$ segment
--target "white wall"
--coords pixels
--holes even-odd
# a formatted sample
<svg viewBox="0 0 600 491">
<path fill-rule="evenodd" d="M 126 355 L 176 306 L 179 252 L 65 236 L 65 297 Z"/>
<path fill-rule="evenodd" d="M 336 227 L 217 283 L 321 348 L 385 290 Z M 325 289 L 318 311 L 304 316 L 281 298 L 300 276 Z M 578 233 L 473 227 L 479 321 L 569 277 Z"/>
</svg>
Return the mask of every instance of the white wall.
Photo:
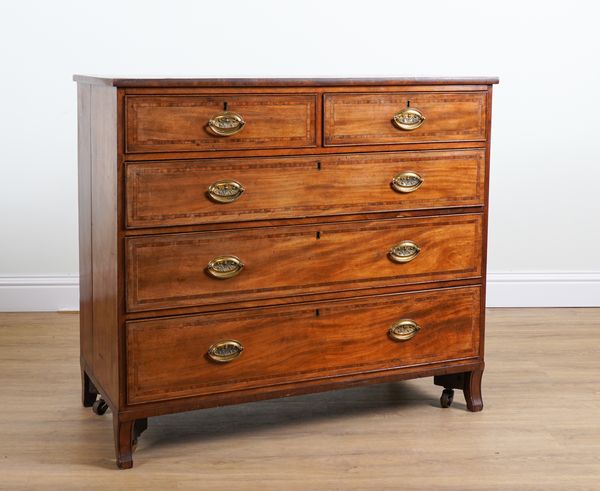
<svg viewBox="0 0 600 491">
<path fill-rule="evenodd" d="M 250 1 L 232 0 L 210 1 L 103 0 L 98 2 L 13 0 L 2 2 L 0 9 L 1 90 L 0 121 L 1 148 L 0 209 L 0 309 L 47 309 L 76 307 L 77 248 L 76 163 L 76 88 L 70 77 L 74 72 L 124 75 L 271 76 L 500 75 L 494 98 L 490 239 L 489 243 L 490 305 L 600 305 L 600 153 L 598 149 L 600 103 L 598 11 L 593 10 L 594 2 L 531 2 L 431 1 Z"/>
</svg>

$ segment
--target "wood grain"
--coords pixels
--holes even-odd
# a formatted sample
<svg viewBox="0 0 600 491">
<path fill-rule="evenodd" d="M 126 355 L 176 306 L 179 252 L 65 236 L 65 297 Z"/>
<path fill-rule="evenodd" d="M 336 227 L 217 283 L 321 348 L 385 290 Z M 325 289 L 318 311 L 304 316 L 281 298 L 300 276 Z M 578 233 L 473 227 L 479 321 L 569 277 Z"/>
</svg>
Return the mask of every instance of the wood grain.
<svg viewBox="0 0 600 491">
<path fill-rule="evenodd" d="M 362 86 L 445 85 L 457 84 L 466 85 L 481 85 L 497 84 L 500 80 L 496 77 L 397 77 L 375 78 L 229 78 L 203 78 L 183 77 L 179 78 L 159 77 L 154 78 L 134 77 L 109 77 L 82 75 L 74 75 L 73 79 L 79 82 L 124 87 L 159 87 L 163 88 L 176 87 L 263 87 L 300 87 L 323 86 Z"/>
<path fill-rule="evenodd" d="M 485 157 L 483 150 L 457 150 L 452 151 L 373 153 L 327 156 L 232 159 L 128 163 L 126 171 L 126 215 L 128 228 L 234 222 L 254 220 L 336 215 L 356 213 L 473 206 L 482 206 L 484 201 Z M 210 185 L 224 179 L 236 180 L 246 189 L 239 199 L 231 203 L 221 204 L 211 199 L 207 191 Z M 399 193 L 392 188 L 391 181 L 397 174 L 408 171 L 417 172 L 425 183 L 416 191 L 409 193 Z"/>
<path fill-rule="evenodd" d="M 78 205 L 79 237 L 79 289 L 80 311 L 80 337 L 81 357 L 91 363 L 93 358 L 93 323 L 92 234 L 92 190 L 91 111 L 92 87 L 88 85 L 79 85 L 77 105 L 78 115 Z"/>
<path fill-rule="evenodd" d="M 160 320 L 128 322 L 127 327 L 129 404 L 178 397 L 225 392 L 290 382 L 393 369 L 436 362 L 460 360 L 477 357 L 479 336 L 479 287 L 432 292 L 394 295 L 381 298 L 314 304 L 307 306 L 260 309 L 239 314 L 225 313 Z M 208 348 L 215 343 L 229 339 L 238 340 L 245 348 L 239 358 L 227 363 L 215 363 L 207 357 Z M 387 334 L 392 324 L 402 319 L 412 319 L 422 329 L 409 341 L 394 341 Z"/>
<path fill-rule="evenodd" d="M 365 221 L 343 224 L 321 224 L 302 226 L 172 235 L 127 238 L 127 306 L 129 311 L 197 305 L 302 294 L 455 279 L 479 277 L 481 268 L 481 237 L 482 217 L 478 213 L 458 216 Z M 239 275 L 225 280 L 213 278 L 205 272 L 208 263 L 217 256 L 234 255 L 246 265 Z M 414 241 L 422 250 L 410 263 L 399 264 L 392 261 L 388 254 L 391 248 L 405 239 Z"/>
<path fill-rule="evenodd" d="M 126 152 L 216 150 L 291 147 L 314 147 L 316 143 L 316 95 L 243 95 L 182 96 L 127 96 L 125 101 L 126 109 Z M 240 114 L 246 122 L 241 132 L 230 136 L 215 136 L 207 128 L 208 121 L 216 115 L 223 112 L 225 105 L 229 110 Z"/>
<path fill-rule="evenodd" d="M 116 89 L 108 87 L 91 86 L 91 156 L 91 191 L 89 195 L 80 195 L 85 204 L 86 199 L 91 199 L 91 238 L 93 313 L 92 340 L 93 351 L 91 359 L 84 355 L 82 362 L 94 382 L 113 407 L 119 407 L 119 385 L 118 298 L 117 285 L 118 279 L 117 242 L 117 130 Z M 82 332 L 84 343 L 89 342 L 89 328 L 85 328 Z M 83 309 L 87 308 L 85 295 L 82 299 Z M 84 155 L 82 163 L 84 170 L 87 161 Z"/>
<path fill-rule="evenodd" d="M 112 412 L 117 466 L 130 469 L 133 449 L 149 417 L 183 411 L 412 378 L 433 376 L 462 388 L 470 411 L 482 409 L 480 386 L 483 367 L 485 250 L 489 172 L 491 85 L 496 79 L 426 79 L 414 78 L 327 80 L 206 80 L 114 79 L 75 77 L 79 81 L 80 239 L 82 282 L 81 372 L 83 405 L 102 414 L 106 400 Z M 363 343 L 374 328 L 375 307 L 391 315 L 390 298 L 419 299 L 436 289 L 440 299 L 432 299 L 427 310 L 433 326 L 444 309 L 461 309 L 462 302 L 442 300 L 460 289 L 483 292 L 470 302 L 472 314 L 456 311 L 446 317 L 460 322 L 470 315 L 478 328 L 462 335 L 440 327 L 434 341 L 420 336 L 402 362 Z M 200 341 L 223 333 L 215 323 L 187 332 L 177 326 L 186 319 L 208 319 L 215 314 L 224 319 L 239 318 L 227 328 L 250 335 L 265 349 L 254 359 L 251 379 L 206 377 L 195 385 L 187 383 L 189 372 L 174 365 L 178 351 L 195 350 Z M 361 370 L 323 358 L 321 367 L 312 362 L 317 344 L 315 321 L 298 323 L 297 313 L 362 303 L 374 305 L 351 317 L 344 310 L 335 314 L 353 329 L 347 345 L 327 332 L 323 339 L 330 353 L 337 339 L 344 359 L 355 361 L 362 352 Z M 161 349 L 164 371 L 150 377 L 159 382 L 163 373 L 175 392 L 141 393 L 135 405 L 128 402 L 128 393 L 137 389 L 137 380 L 128 377 L 127 349 L 132 360 L 146 360 Z M 239 202 L 219 207 L 207 201 L 205 193 L 213 179 L 243 179 L 246 190 Z M 215 137 L 207 131 L 207 120 L 225 109 L 241 113 L 246 122 L 242 131 L 230 137 Z M 206 266 L 216 255 L 239 255 L 246 266 L 238 277 L 220 281 L 206 275 Z M 392 128 L 390 111 L 409 104 L 426 112 L 426 124 L 410 134 Z M 420 171 L 426 183 L 412 195 L 399 195 L 389 187 L 392 177 L 402 171 Z M 274 311 L 282 311 L 281 321 L 305 336 L 291 339 L 267 326 L 267 319 L 247 326 L 243 317 L 262 311 L 270 320 Z M 401 240 L 415 240 L 422 250 L 410 264 L 392 264 L 387 252 Z M 301 378 L 302 367 L 286 367 L 277 343 L 306 352 L 301 363 L 328 376 Z M 208 393 L 206 387 L 240 382 L 231 391 Z M 456 354 L 457 359 L 438 355 L 443 344 Z M 267 353 L 277 353 L 280 367 L 270 367 Z M 155 341 L 163 325 L 171 326 L 163 340 Z M 127 342 L 128 331 L 137 332 L 137 341 Z M 333 322 L 334 316 L 319 316 L 322 323 Z M 175 333 L 183 344 L 171 344 Z"/>
<path fill-rule="evenodd" d="M 324 99 L 324 142 L 325 146 L 343 145 L 396 144 L 407 143 L 451 141 L 482 141 L 486 139 L 486 91 L 467 93 L 417 93 L 325 94 Z M 426 119 L 419 128 L 409 131 L 398 129 L 392 122 L 393 115 L 408 106 L 422 112 Z"/>
<path fill-rule="evenodd" d="M 181 160 L 247 157 L 252 158 L 277 156 L 288 157 L 286 156 L 349 154 L 355 153 L 374 152 L 421 151 L 438 150 L 485 149 L 486 145 L 484 141 L 461 142 L 416 143 L 390 144 L 334 146 L 327 147 L 323 146 L 296 148 L 291 152 L 289 148 L 258 148 L 247 150 L 215 150 L 173 151 L 168 152 L 156 151 L 140 153 L 128 153 L 126 157 L 127 161 L 132 162 L 136 161 L 141 162 L 165 160 L 169 161 L 174 159 Z"/>
<path fill-rule="evenodd" d="M 186 315 L 219 312 L 226 310 L 233 312 L 239 312 L 251 308 L 302 304 L 306 302 L 316 302 L 354 298 L 362 298 L 374 295 L 384 295 L 408 292 L 415 292 L 432 289 L 432 282 L 424 282 L 373 288 L 370 287 L 343 291 L 329 291 L 316 294 L 310 293 L 264 299 L 241 301 L 234 300 L 229 303 L 225 303 L 201 305 L 125 313 L 123 317 L 127 320 L 136 320 L 158 316 Z M 450 288 L 466 286 L 481 286 L 481 278 L 454 279 L 435 282 L 435 288 Z"/>
</svg>

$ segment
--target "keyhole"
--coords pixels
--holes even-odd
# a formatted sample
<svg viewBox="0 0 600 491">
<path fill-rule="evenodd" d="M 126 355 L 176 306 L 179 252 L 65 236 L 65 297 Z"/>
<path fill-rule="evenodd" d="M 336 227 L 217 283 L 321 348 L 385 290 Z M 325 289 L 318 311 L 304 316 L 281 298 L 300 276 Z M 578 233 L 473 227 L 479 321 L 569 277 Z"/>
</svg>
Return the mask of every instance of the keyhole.
<svg viewBox="0 0 600 491">
<path fill-rule="evenodd" d="M 410 100 L 407 100 L 407 108 L 410 108 Z"/>
<path fill-rule="evenodd" d="M 321 237 L 321 233 L 322 232 L 318 231 L 316 233 L 316 238 L 318 241 Z"/>
<path fill-rule="evenodd" d="M 316 317 L 319 317 L 320 315 L 320 309 L 316 309 L 315 312 Z"/>
<path fill-rule="evenodd" d="M 228 102 L 224 102 L 223 107 L 224 107 L 224 111 L 227 111 L 228 109 Z"/>
</svg>

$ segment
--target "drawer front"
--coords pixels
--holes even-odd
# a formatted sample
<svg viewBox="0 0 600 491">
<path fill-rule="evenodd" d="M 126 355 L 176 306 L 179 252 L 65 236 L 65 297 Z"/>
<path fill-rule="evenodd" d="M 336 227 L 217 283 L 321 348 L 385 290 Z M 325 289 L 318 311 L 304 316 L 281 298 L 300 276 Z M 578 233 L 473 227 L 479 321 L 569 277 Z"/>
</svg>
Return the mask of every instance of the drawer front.
<svg viewBox="0 0 600 491">
<path fill-rule="evenodd" d="M 479 213 L 454 216 L 362 221 L 332 224 L 321 224 L 226 231 L 127 238 L 127 307 L 129 311 L 137 311 L 223 303 L 307 294 L 434 281 L 479 277 L 481 272 L 482 217 Z"/>
<path fill-rule="evenodd" d="M 132 404 L 181 397 L 211 394 L 309 380 L 477 357 L 479 352 L 480 287 L 462 288 L 410 294 L 402 294 L 299 306 L 180 317 L 127 323 L 128 402 Z"/>
<path fill-rule="evenodd" d="M 331 94 L 326 94 L 324 98 L 324 113 L 325 117 L 324 142 L 326 146 L 442 142 L 471 141 L 485 141 L 486 105 L 486 92 L 458 93 L 411 93 Z M 424 119 L 415 114 L 400 114 L 407 109 L 419 112 Z M 393 121 L 398 114 L 398 124 Z"/>
<path fill-rule="evenodd" d="M 485 173 L 485 154 L 483 150 L 470 150 L 338 155 L 316 157 L 232 159 L 133 163 L 127 165 L 126 205 L 127 227 L 132 228 L 226 222 L 385 211 L 395 211 L 463 206 L 478 206 L 483 205 Z"/>
<path fill-rule="evenodd" d="M 248 149 L 315 147 L 316 96 L 312 95 L 213 95 L 207 96 L 126 96 L 126 152 L 164 152 Z M 230 113 L 235 113 L 241 120 L 233 120 Z M 235 133 L 227 135 L 215 134 L 215 130 L 221 133 Z"/>
</svg>

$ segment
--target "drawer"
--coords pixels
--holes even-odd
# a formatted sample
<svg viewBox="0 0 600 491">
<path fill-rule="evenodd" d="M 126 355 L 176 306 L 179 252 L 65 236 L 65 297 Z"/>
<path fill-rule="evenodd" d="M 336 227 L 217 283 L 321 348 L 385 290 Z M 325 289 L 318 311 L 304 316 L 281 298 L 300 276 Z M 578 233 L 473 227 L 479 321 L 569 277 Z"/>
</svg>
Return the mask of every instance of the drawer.
<svg viewBox="0 0 600 491">
<path fill-rule="evenodd" d="M 414 283 L 476 277 L 481 275 L 482 217 L 479 213 L 455 216 L 359 221 L 334 224 L 319 224 L 273 227 L 239 230 L 136 237 L 126 240 L 127 310 L 137 311 L 213 304 Z"/>
<path fill-rule="evenodd" d="M 278 95 L 265 94 L 259 95 L 165 96 L 126 96 L 126 152 L 165 152 L 309 147 L 316 145 L 315 122 L 316 97 L 312 95 Z"/>
<path fill-rule="evenodd" d="M 324 146 L 417 143 L 471 141 L 482 141 L 486 139 L 485 129 L 486 123 L 486 92 L 444 93 L 411 92 L 407 93 L 330 94 L 324 95 Z"/>
<path fill-rule="evenodd" d="M 209 314 L 130 322 L 126 324 L 128 399 L 130 404 L 248 389 L 318 379 L 472 358 L 479 356 L 480 287 L 468 287 L 409 294 L 401 294 L 298 306 Z"/>
<path fill-rule="evenodd" d="M 483 205 L 485 173 L 485 154 L 483 149 L 469 150 L 381 153 L 340 155 L 313 157 L 285 157 L 129 163 L 126 168 L 126 215 L 128 228 L 182 225 L 359 213 Z"/>
</svg>

